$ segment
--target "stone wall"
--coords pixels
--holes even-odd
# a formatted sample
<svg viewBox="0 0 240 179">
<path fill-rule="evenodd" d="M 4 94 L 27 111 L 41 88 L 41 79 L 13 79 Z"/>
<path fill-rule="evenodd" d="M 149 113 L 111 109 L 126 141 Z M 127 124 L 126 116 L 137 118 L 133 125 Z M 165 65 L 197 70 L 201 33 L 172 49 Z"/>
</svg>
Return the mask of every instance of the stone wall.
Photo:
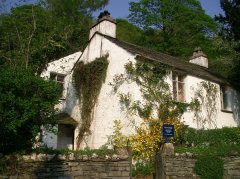
<svg viewBox="0 0 240 179">
<path fill-rule="evenodd" d="M 114 155 L 111 157 L 106 156 L 102 158 L 97 156 L 87 157 L 89 156 L 59 155 L 48 155 L 40 154 L 38 155 L 34 154 L 30 156 L 12 156 L 8 158 L 7 167 L 4 174 L 0 174 L 0 179 L 93 179 L 126 179 L 130 178 L 130 169 L 131 165 L 128 156 L 120 156 Z"/>
<path fill-rule="evenodd" d="M 194 175 L 193 169 L 195 165 L 195 163 L 197 159 L 192 154 L 188 153 L 186 154 L 176 154 L 173 156 L 161 156 L 161 159 L 160 159 L 162 167 L 161 168 L 162 179 L 196 179 L 201 178 L 195 174 Z M 230 157 L 223 158 L 224 162 L 224 179 L 240 179 L 240 157 L 238 156 L 234 156 Z"/>
</svg>

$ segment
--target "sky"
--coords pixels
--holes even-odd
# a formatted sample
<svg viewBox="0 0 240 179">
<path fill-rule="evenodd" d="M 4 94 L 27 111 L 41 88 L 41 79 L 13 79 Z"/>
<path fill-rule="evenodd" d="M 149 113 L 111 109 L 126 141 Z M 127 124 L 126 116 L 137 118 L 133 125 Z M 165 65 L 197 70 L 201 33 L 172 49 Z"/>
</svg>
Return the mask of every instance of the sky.
<svg viewBox="0 0 240 179">
<path fill-rule="evenodd" d="M 129 13 L 129 2 L 132 1 L 138 1 L 136 0 L 110 0 L 108 5 L 104 9 L 108 10 L 113 18 L 127 18 L 127 17 Z M 218 15 L 218 14 L 223 12 L 220 7 L 220 0 L 200 0 L 202 6 L 206 13 L 207 14 L 213 17 L 215 16 L 213 15 Z M 36 0 L 0 0 L 0 6 L 2 2 L 9 3 L 10 6 L 14 5 L 14 4 L 23 1 L 21 2 L 30 3 L 38 1 Z M 99 12 L 94 13 L 94 15 L 96 18 L 99 14 Z"/>
</svg>

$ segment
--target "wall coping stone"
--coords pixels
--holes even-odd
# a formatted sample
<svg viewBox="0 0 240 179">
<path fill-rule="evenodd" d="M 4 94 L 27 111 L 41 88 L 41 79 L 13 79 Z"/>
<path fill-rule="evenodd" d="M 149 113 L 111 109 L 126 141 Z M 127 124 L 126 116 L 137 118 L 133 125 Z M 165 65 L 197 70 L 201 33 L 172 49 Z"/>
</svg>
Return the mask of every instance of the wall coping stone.
<svg viewBox="0 0 240 179">
<path fill-rule="evenodd" d="M 8 160 L 11 160 L 27 162 L 36 162 L 43 161 L 41 162 L 56 161 L 76 161 L 74 160 L 83 161 L 117 161 L 129 159 L 129 156 L 127 155 L 117 155 L 115 154 L 111 156 L 110 155 L 102 156 L 94 155 L 90 156 L 86 155 L 70 154 L 40 154 L 34 153 L 30 155 L 12 155 L 6 156 L 7 161 Z"/>
</svg>

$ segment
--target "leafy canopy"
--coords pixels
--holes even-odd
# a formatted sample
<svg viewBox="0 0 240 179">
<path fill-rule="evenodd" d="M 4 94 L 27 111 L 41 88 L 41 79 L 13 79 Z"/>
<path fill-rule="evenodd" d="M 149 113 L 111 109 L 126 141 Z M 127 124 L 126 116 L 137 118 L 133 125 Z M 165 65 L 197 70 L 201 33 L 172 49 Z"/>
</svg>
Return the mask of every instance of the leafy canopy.
<svg viewBox="0 0 240 179">
<path fill-rule="evenodd" d="M 229 57 L 228 62 L 230 58 L 232 66 L 232 67 L 227 76 L 234 85 L 239 89 L 240 89 L 240 59 L 239 61 L 240 53 L 240 27 L 239 29 L 240 23 L 239 19 L 240 17 L 240 1 L 238 0 L 234 0 L 230 1 L 226 0 L 221 0 L 221 7 L 224 11 L 224 15 L 220 14 L 220 15 L 215 17 L 218 22 L 220 23 L 221 27 L 220 35 L 226 42 L 231 44 L 231 48 L 229 48 L 233 51 L 233 55 Z"/>
<path fill-rule="evenodd" d="M 143 44 L 142 44 L 155 50 L 164 52 L 176 56 L 180 57 L 185 58 L 189 57 L 192 53 L 192 51 L 195 47 L 200 46 L 204 49 L 209 47 L 209 37 L 212 37 L 216 30 L 216 25 L 211 17 L 205 14 L 198 0 L 184 0 L 180 1 L 176 0 L 141 0 L 138 2 L 130 2 L 130 13 L 129 18 L 131 22 L 132 22 L 146 31 L 146 39 L 142 40 Z"/>
<path fill-rule="evenodd" d="M 7 153 L 14 152 L 22 150 L 31 149 L 36 141 L 36 137 L 40 131 L 40 127 L 47 124 L 52 125 L 56 123 L 56 119 L 54 117 L 55 112 L 54 105 L 58 103 L 59 93 L 59 88 L 57 84 L 50 81 L 46 81 L 39 77 L 34 75 L 30 69 L 24 69 L 17 67 L 5 66 L 0 68 L 0 124 L 0 153 Z"/>
<path fill-rule="evenodd" d="M 218 22 L 220 22 L 222 31 L 222 34 L 229 37 L 234 39 L 235 40 L 240 40 L 240 28 L 239 30 L 240 23 L 239 18 L 240 20 L 240 1 L 238 0 L 231 0 L 233 1 L 225 0 L 221 0 L 220 3 L 221 3 L 221 7 L 223 10 L 225 14 L 225 15 L 220 14 L 220 15 L 215 17 Z"/>
<path fill-rule="evenodd" d="M 101 8 L 108 3 L 108 0 L 97 0 L 93 1 L 79 0 L 71 0 L 71 3 L 67 0 L 42 0 L 40 5 L 23 5 L 12 9 L 10 13 L 0 16 L 0 55 L 1 63 L 9 63 L 26 67 L 31 66 L 32 69 L 39 74 L 43 70 L 47 63 L 53 60 L 80 50 L 84 48 L 88 38 L 89 28 L 92 23 L 92 12 Z"/>
</svg>

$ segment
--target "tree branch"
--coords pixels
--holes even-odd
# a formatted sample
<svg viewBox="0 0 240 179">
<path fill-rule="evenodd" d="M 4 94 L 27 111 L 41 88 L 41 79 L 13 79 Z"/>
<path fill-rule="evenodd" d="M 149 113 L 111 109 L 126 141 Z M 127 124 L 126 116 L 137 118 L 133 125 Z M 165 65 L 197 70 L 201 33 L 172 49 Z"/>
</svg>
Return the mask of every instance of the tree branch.
<svg viewBox="0 0 240 179">
<path fill-rule="evenodd" d="M 33 37 L 35 33 L 36 29 L 36 22 L 34 14 L 33 5 L 32 6 L 32 16 L 33 26 L 33 30 L 29 38 L 28 44 L 27 47 L 26 59 L 25 63 L 25 67 L 28 68 L 29 58 L 30 45 Z"/>
</svg>

